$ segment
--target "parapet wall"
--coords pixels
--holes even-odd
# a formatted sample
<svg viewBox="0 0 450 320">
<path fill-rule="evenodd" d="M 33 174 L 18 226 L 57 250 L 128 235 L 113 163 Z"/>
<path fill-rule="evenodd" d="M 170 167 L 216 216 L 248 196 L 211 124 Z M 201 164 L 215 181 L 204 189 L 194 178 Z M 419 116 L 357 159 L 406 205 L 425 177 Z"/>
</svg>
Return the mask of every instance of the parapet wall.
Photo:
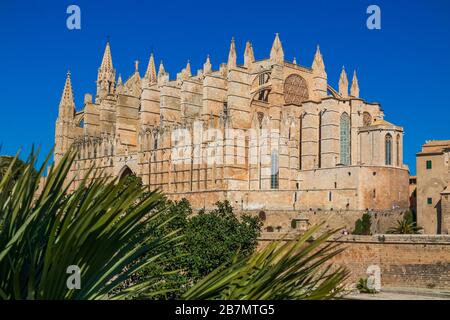
<svg viewBox="0 0 450 320">
<path fill-rule="evenodd" d="M 349 283 L 356 283 L 358 279 L 367 277 L 366 270 L 370 265 L 378 265 L 381 270 L 381 284 L 385 287 L 405 287 L 450 289 L 450 235 L 391 235 L 357 236 L 350 235 L 334 239 L 329 241 L 341 243 L 345 247 L 344 251 L 333 259 L 332 263 L 348 268 L 350 274 Z M 283 236 L 279 233 L 263 233 L 260 238 L 260 247 L 264 247 L 267 243 Z M 285 235 L 287 239 L 293 239 L 293 234 Z"/>
<path fill-rule="evenodd" d="M 263 230 L 272 229 L 275 235 L 279 232 L 301 232 L 316 224 L 324 223 L 324 229 L 341 228 L 345 229 L 350 233 L 354 230 L 356 221 L 361 218 L 366 211 L 362 210 L 320 210 L 317 209 L 313 210 L 298 211 L 290 210 L 255 210 L 251 211 L 245 210 L 235 210 L 239 214 L 246 213 L 252 215 L 259 216 L 262 211 L 265 215 Z M 392 227 L 396 225 L 398 220 L 401 220 L 407 211 L 406 209 L 392 209 L 394 210 L 374 211 L 367 211 L 371 218 L 371 234 L 385 233 Z"/>
</svg>

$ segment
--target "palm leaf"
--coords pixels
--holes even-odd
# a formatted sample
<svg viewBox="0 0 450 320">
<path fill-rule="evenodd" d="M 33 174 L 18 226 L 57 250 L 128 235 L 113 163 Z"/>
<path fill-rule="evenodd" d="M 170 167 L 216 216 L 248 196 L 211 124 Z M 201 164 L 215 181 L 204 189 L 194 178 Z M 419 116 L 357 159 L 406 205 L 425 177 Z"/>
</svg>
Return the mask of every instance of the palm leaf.
<svg viewBox="0 0 450 320">
<path fill-rule="evenodd" d="M 287 241 L 283 244 L 279 242 L 273 242 L 265 248 L 249 257 L 240 260 L 228 267 L 222 266 L 200 281 L 184 294 L 183 299 L 199 299 L 260 300 L 269 299 L 273 300 L 284 299 L 327 299 L 339 297 L 343 290 L 343 283 L 349 274 L 345 269 L 330 265 L 329 260 L 344 250 L 337 244 L 326 241 L 336 230 L 326 232 L 313 241 L 311 237 L 319 230 L 320 224 L 293 241 Z"/>
<path fill-rule="evenodd" d="M 153 263 L 162 263 L 164 252 L 161 248 L 168 245 L 179 246 L 181 237 L 178 230 L 162 235 L 159 231 L 172 219 L 158 219 L 165 210 L 160 191 L 145 193 L 136 183 L 124 188 L 121 182 L 101 177 L 105 174 L 90 170 L 74 192 L 67 193 L 71 180 L 67 178 L 75 158 L 75 152 L 66 153 L 57 166 L 51 166 L 40 195 L 36 196 L 40 178 L 50 160 L 50 154 L 36 173 L 34 169 L 38 153 L 33 151 L 24 165 L 18 170 L 13 169 L 17 155 L 3 171 L 0 181 L 0 299 L 128 299 L 136 296 L 150 298 L 168 292 L 163 289 L 157 289 L 160 278 L 141 278 L 124 289 L 122 285 L 143 269 Z M 342 290 L 342 283 L 347 277 L 346 270 L 329 265 L 329 259 L 343 251 L 338 245 L 326 241 L 335 231 L 328 231 L 314 240 L 310 240 L 318 230 L 318 225 L 294 241 L 276 242 L 246 258 L 236 258 L 231 266 L 222 266 L 195 285 L 183 296 L 187 299 L 317 299 L 337 298 Z M 67 289 L 67 268 L 74 264 L 80 268 L 81 286 L 79 290 Z M 147 227 L 151 221 L 152 228 Z"/>
<path fill-rule="evenodd" d="M 154 254 L 163 245 L 179 243 L 180 237 L 175 231 L 162 237 L 155 237 L 151 230 L 145 226 L 147 222 L 152 221 L 166 209 L 159 205 L 163 197 L 159 191 L 144 193 L 142 188 L 134 185 L 123 188 L 121 182 L 105 178 L 87 179 L 71 194 L 67 193 L 68 184 L 67 177 L 75 158 L 75 152 L 66 153 L 57 166 L 51 166 L 41 194 L 36 197 L 40 177 L 49 162 L 48 156 L 36 174 L 34 167 L 38 154 L 33 152 L 17 176 L 12 168 L 17 158 L 13 160 L 3 174 L 0 184 L 0 299 L 101 299 L 118 297 L 125 298 L 131 296 L 134 291 L 145 292 L 149 279 L 143 279 L 123 292 L 115 290 L 124 281 L 150 263 L 160 259 L 161 254 Z M 69 276 L 66 272 L 70 265 L 77 265 L 81 271 L 81 290 L 69 290 L 65 282 Z M 93 170 L 87 174 L 93 176 Z"/>
</svg>

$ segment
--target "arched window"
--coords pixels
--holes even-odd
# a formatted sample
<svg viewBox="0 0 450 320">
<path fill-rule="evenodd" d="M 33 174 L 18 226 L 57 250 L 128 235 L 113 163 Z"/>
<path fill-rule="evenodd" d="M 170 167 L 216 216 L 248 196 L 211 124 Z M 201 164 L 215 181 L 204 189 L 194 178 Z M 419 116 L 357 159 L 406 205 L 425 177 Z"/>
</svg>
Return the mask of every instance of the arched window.
<svg viewBox="0 0 450 320">
<path fill-rule="evenodd" d="M 256 99 L 259 101 L 268 102 L 269 99 L 270 89 L 263 89 L 265 90 L 260 90 L 257 94 Z"/>
<path fill-rule="evenodd" d="M 278 150 L 274 150 L 272 151 L 271 160 L 271 189 L 278 189 L 279 185 L 279 167 L 278 154 Z"/>
<path fill-rule="evenodd" d="M 259 218 L 261 221 L 265 221 L 266 219 L 266 213 L 264 211 L 260 211 L 259 214 Z"/>
<path fill-rule="evenodd" d="M 299 156 L 298 154 L 299 162 L 299 170 L 302 170 L 302 137 L 303 139 L 302 125 L 303 115 L 301 115 L 299 119 L 299 143 L 298 148 Z"/>
<path fill-rule="evenodd" d="M 156 134 L 154 134 L 153 147 L 154 150 L 158 149 L 158 135 Z"/>
<path fill-rule="evenodd" d="M 396 141 L 396 162 L 397 166 L 400 166 L 400 134 L 397 134 Z"/>
<path fill-rule="evenodd" d="M 260 101 L 264 102 L 268 102 L 269 98 L 270 90 L 270 78 L 271 76 L 269 71 L 266 71 L 256 76 L 253 81 L 251 91 L 256 93 L 255 94 L 254 99 Z"/>
<path fill-rule="evenodd" d="M 340 121 L 340 163 L 344 165 L 350 165 L 350 119 L 347 113 L 344 112 L 341 116 Z"/>
<path fill-rule="evenodd" d="M 261 191 L 262 187 L 262 140 L 261 131 L 258 131 L 257 144 L 256 149 L 257 147 L 258 169 L 259 188 Z M 264 114 L 263 112 L 258 112 L 257 115 L 259 130 L 262 130 L 263 126 Z"/>
<path fill-rule="evenodd" d="M 390 134 L 386 134 L 385 139 L 385 164 L 388 165 L 392 165 L 392 137 Z"/>
<path fill-rule="evenodd" d="M 270 80 L 270 72 L 265 72 L 258 75 L 258 82 L 260 86 L 261 86 L 269 82 Z"/>
<path fill-rule="evenodd" d="M 319 114 L 319 127 L 318 136 L 319 134 L 318 141 L 318 168 L 321 168 L 322 160 L 322 131 L 323 129 L 322 124 L 325 111 L 321 111 Z"/>
<path fill-rule="evenodd" d="M 130 176 L 134 175 L 131 169 L 127 166 L 126 166 L 122 168 L 119 174 L 119 179 L 121 180 L 129 176 Z"/>
</svg>

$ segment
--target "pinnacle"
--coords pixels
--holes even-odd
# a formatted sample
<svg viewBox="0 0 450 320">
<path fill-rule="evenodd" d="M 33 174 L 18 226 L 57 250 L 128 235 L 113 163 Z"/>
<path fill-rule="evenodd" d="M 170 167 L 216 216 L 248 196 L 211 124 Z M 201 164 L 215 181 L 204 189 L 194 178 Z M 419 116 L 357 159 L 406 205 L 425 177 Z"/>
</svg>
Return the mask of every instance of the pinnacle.
<svg viewBox="0 0 450 320">
<path fill-rule="evenodd" d="M 145 74 L 145 78 L 147 78 L 150 82 L 151 83 L 155 83 L 157 80 L 156 69 L 155 65 L 153 51 L 150 56 L 150 57 L 146 73 Z"/>
<path fill-rule="evenodd" d="M 105 50 L 100 68 L 105 70 L 112 70 L 113 68 L 112 57 L 111 53 L 110 44 L 108 40 Z"/>
<path fill-rule="evenodd" d="M 71 75 L 70 70 L 68 70 L 64 87 L 60 103 L 60 106 L 64 105 L 66 106 L 70 105 L 74 105 L 74 100 L 71 82 Z"/>
<path fill-rule="evenodd" d="M 270 54 L 270 58 L 275 61 L 280 63 L 284 61 L 284 53 L 279 35 L 277 32 L 275 35 L 275 39 L 274 39 Z"/>
</svg>

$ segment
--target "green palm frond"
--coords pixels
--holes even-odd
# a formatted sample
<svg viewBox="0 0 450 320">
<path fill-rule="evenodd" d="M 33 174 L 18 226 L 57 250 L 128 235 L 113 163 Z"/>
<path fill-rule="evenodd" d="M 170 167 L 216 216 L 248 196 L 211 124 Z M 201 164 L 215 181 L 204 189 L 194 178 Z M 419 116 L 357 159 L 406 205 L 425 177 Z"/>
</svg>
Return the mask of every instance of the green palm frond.
<svg viewBox="0 0 450 320">
<path fill-rule="evenodd" d="M 395 226 L 390 228 L 387 232 L 389 234 L 420 234 L 423 228 L 418 226 L 416 222 L 414 220 L 411 212 L 407 212 L 401 220 L 397 220 L 397 224 Z"/>
<path fill-rule="evenodd" d="M 136 182 L 124 187 L 123 182 L 106 178 L 85 179 L 72 193 L 67 192 L 71 181 L 66 181 L 75 158 L 75 152 L 70 152 L 60 160 L 59 164 L 51 167 L 38 196 L 36 192 L 50 156 L 46 158 L 39 170 L 34 169 L 38 154 L 33 151 L 27 161 L 17 170 L 17 157 L 10 162 L 0 179 L 0 299 L 126 299 L 136 297 L 153 297 L 163 294 L 166 290 L 163 285 L 158 289 L 161 278 L 137 277 L 135 281 L 129 281 L 145 268 L 156 263 L 164 263 L 163 256 L 167 245 L 176 246 L 182 244 L 178 230 L 165 232 L 165 225 L 175 217 L 162 218 L 166 210 L 162 195 L 157 191 L 147 192 Z M 316 226 L 294 241 L 276 242 L 246 258 L 236 259 L 232 265 L 219 268 L 193 286 L 183 297 L 189 299 L 324 299 L 339 297 L 348 271 L 329 265 L 329 260 L 343 250 L 338 245 L 327 240 L 335 231 L 329 231 L 311 241 L 320 226 Z M 67 268 L 74 265 L 80 267 L 81 289 L 68 289 L 66 282 L 69 276 Z M 91 170 L 85 177 L 96 173 Z"/>
<path fill-rule="evenodd" d="M 311 240 L 312 235 L 319 231 L 320 225 L 312 228 L 305 234 L 292 241 L 288 241 L 284 244 L 277 242 L 271 243 L 265 248 L 249 257 L 241 259 L 229 267 L 217 269 L 191 288 L 183 297 L 187 299 L 263 300 L 268 299 L 274 300 L 287 299 L 330 299 L 339 297 L 343 290 L 343 283 L 349 274 L 344 268 L 329 265 L 329 260 L 343 250 L 339 244 L 327 242 L 328 238 L 338 230 L 333 230 L 320 235 L 317 239 Z"/>
<path fill-rule="evenodd" d="M 178 243 L 180 239 L 176 231 L 157 238 L 145 224 L 155 220 L 165 207 L 158 206 L 163 196 L 157 191 L 144 194 L 141 186 L 133 185 L 122 189 L 121 183 L 107 178 L 98 178 L 80 185 L 73 193 L 67 194 L 68 183 L 66 179 L 76 154 L 70 151 L 59 163 L 56 167 L 51 167 L 40 195 L 36 198 L 35 193 L 39 185 L 39 180 L 49 160 L 48 156 L 36 174 L 34 168 L 37 158 L 37 153 L 32 153 L 18 175 L 13 175 L 14 159 L 4 172 L 0 185 L 0 299 L 88 299 L 125 298 L 134 291 L 145 292 L 145 283 L 153 279 L 145 279 L 122 292 L 111 293 L 124 281 L 140 270 L 161 257 L 151 252 L 158 252 L 158 248 L 169 243 Z M 68 277 L 67 268 L 73 264 L 80 268 L 81 288 L 69 290 L 66 283 Z"/>
</svg>

